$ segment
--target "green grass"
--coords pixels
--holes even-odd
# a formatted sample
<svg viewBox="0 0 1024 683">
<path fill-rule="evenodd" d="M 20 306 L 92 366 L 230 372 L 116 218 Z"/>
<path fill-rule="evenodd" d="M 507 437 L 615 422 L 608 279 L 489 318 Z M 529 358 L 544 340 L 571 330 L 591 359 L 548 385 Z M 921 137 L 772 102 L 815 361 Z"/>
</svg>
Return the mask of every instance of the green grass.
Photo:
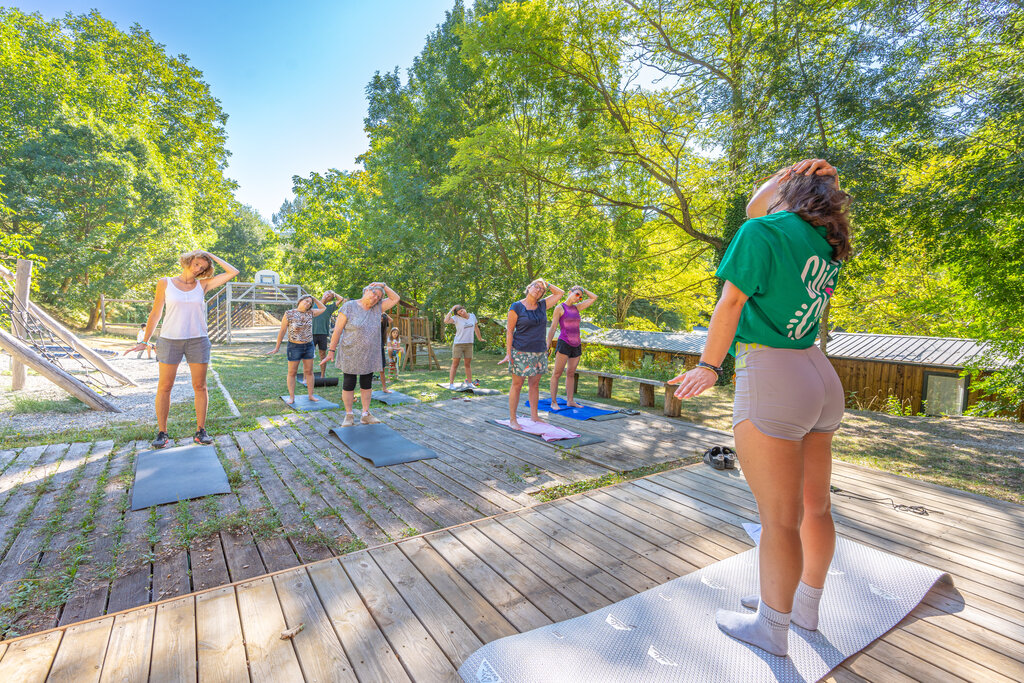
<svg viewBox="0 0 1024 683">
<path fill-rule="evenodd" d="M 568 496 L 648 476 L 696 462 L 697 458 L 685 459 L 651 465 L 620 473 L 609 473 L 598 477 L 555 486 L 542 489 L 534 495 L 540 501 L 547 502 Z"/>
<path fill-rule="evenodd" d="M 81 412 L 89 409 L 86 404 L 74 397 L 68 397 L 64 399 L 39 399 L 14 394 L 10 398 L 13 409 L 12 414 L 25 414 L 41 412 L 52 412 L 68 414 Z"/>
</svg>

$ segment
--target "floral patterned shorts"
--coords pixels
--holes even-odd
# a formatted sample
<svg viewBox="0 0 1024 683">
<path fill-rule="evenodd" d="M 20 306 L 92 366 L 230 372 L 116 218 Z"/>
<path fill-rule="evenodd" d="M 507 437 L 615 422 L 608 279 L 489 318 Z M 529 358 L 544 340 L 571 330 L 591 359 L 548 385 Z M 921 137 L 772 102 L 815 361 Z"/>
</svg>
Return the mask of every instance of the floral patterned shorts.
<svg viewBox="0 0 1024 683">
<path fill-rule="evenodd" d="M 541 352 L 529 352 L 512 349 L 509 369 L 511 374 L 524 377 L 528 377 L 542 374 L 546 372 L 548 368 L 548 357 L 547 353 Z"/>
</svg>

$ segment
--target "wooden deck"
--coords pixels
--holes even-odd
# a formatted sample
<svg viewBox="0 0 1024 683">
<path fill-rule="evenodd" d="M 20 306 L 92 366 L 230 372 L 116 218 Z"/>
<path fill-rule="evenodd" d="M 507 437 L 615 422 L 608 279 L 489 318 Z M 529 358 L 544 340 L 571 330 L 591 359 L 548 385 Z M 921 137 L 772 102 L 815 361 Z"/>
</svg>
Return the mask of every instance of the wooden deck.
<svg viewBox="0 0 1024 683">
<path fill-rule="evenodd" d="M 491 640 L 585 613 L 752 547 L 739 523 L 757 519 L 752 498 L 739 472 L 718 472 L 699 464 L 548 503 L 515 510 L 408 539 L 10 641 L 0 644 L 0 680 L 33 681 L 179 680 L 228 681 L 436 681 L 455 680 L 457 667 L 476 647 Z M 830 674 L 836 681 L 1021 681 L 1024 671 L 1024 508 L 837 462 L 834 503 L 840 534 L 951 573 L 954 584 L 939 584 L 902 623 Z M 895 509 L 893 504 L 926 507 L 927 517 Z M 304 625 L 291 640 L 280 638 L 282 630 Z"/>
<path fill-rule="evenodd" d="M 507 416 L 507 396 L 496 396 L 380 409 L 378 415 L 406 437 L 438 451 L 440 458 L 379 469 L 349 452 L 326 431 L 343 417 L 339 412 L 285 415 L 261 420 L 262 429 L 217 437 L 217 447 L 232 484 L 232 494 L 136 511 L 127 509 L 135 453 L 148 444 L 78 443 L 0 451 L 0 607 L 0 636 L 30 633 L 265 574 L 537 504 L 536 490 L 665 461 L 689 461 L 711 444 L 732 442 L 730 436 L 649 413 L 602 423 L 553 418 L 571 428 L 604 438 L 605 442 L 567 451 L 502 429 L 486 421 Z"/>
</svg>

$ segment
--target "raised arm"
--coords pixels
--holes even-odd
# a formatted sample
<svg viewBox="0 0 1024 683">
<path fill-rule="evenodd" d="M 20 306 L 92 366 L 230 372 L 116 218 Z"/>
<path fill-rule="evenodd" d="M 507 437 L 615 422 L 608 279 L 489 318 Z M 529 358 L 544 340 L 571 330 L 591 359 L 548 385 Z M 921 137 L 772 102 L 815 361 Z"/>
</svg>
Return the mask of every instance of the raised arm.
<svg viewBox="0 0 1024 683">
<path fill-rule="evenodd" d="M 565 291 L 546 281 L 547 288 L 553 293 L 545 298 L 546 308 L 550 309 L 557 305 L 563 296 Z"/>
<path fill-rule="evenodd" d="M 313 300 L 315 304 L 315 308 L 311 311 L 314 318 L 322 314 L 326 311 L 326 305 L 319 299 L 313 296 Z"/>
<path fill-rule="evenodd" d="M 383 287 L 386 294 L 386 299 L 381 302 L 382 312 L 391 309 L 400 302 L 400 296 L 392 289 L 387 285 L 383 283 L 373 283 Z"/>
<path fill-rule="evenodd" d="M 124 352 L 127 354 L 145 349 L 155 330 L 155 328 L 161 316 L 164 305 L 166 288 L 166 278 L 160 278 L 156 285 L 153 305 L 149 314 L 142 342 L 140 342 L 134 347 Z"/>
<path fill-rule="evenodd" d="M 560 325 L 560 319 L 564 310 L 563 305 L 556 305 L 553 312 L 551 324 L 547 334 L 546 345 L 545 349 L 550 349 L 556 331 Z"/>
<path fill-rule="evenodd" d="M 596 301 L 598 297 L 587 289 L 580 287 L 584 293 L 587 297 L 587 299 L 581 303 L 577 304 L 576 307 L 578 311 L 582 311 L 589 307 Z"/>
<path fill-rule="evenodd" d="M 453 324 L 454 322 L 453 317 L 453 313 L 455 309 L 454 304 L 451 309 L 446 313 L 444 320 L 444 324 Z"/>
<path fill-rule="evenodd" d="M 213 254 L 209 254 L 215 263 L 221 266 L 225 272 L 203 280 L 201 282 L 204 292 L 209 291 L 229 281 L 238 275 L 239 271 L 222 259 Z"/>
</svg>

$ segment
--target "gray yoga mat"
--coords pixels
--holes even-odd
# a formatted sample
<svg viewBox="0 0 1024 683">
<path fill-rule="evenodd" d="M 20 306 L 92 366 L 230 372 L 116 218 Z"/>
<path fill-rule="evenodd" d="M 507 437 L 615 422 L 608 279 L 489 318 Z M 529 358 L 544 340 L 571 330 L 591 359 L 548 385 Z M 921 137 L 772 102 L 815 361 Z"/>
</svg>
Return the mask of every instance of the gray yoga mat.
<svg viewBox="0 0 1024 683">
<path fill-rule="evenodd" d="M 649 683 L 688 681 L 815 681 L 896 625 L 921 601 L 943 572 L 839 537 L 822 602 L 818 631 L 790 628 L 788 657 L 777 657 L 725 635 L 714 622 L 717 608 L 741 611 L 740 597 L 757 593 L 757 550 L 747 551 L 591 613 L 486 644 L 466 660 L 458 671 L 465 682 L 501 681 L 505 683 L 575 681 L 601 682 L 642 681 Z"/>
<path fill-rule="evenodd" d="M 502 395 L 501 391 L 493 389 L 475 386 L 464 382 L 464 383 L 455 385 L 453 388 L 449 388 L 449 384 L 437 383 L 437 386 L 446 390 L 464 393 L 468 392 L 477 395 Z"/>
<path fill-rule="evenodd" d="M 561 448 L 569 448 L 578 447 L 605 442 L 601 438 L 590 435 L 581 434 L 577 437 L 569 439 L 564 439 L 553 441 L 546 441 L 539 435 L 520 430 L 516 430 L 506 425 L 501 424 L 495 420 L 489 420 L 487 421 L 503 429 L 515 434 L 540 441 L 545 444 Z"/>
<path fill-rule="evenodd" d="M 373 400 L 377 400 L 390 406 L 421 402 L 419 400 L 411 396 L 395 391 L 388 393 L 381 390 L 374 390 L 371 395 Z"/>
<path fill-rule="evenodd" d="M 153 506 L 216 494 L 229 493 L 231 489 L 226 475 L 213 446 L 190 445 L 141 452 L 135 458 L 135 478 L 132 490 L 132 510 L 139 510 Z"/>
<path fill-rule="evenodd" d="M 385 423 L 367 425 L 357 424 L 351 427 L 336 427 L 328 431 L 335 436 L 348 448 L 358 455 L 373 462 L 375 468 L 426 459 L 438 458 L 437 454 L 432 450 L 408 440 Z"/>
<path fill-rule="evenodd" d="M 320 401 L 314 402 L 310 401 L 308 395 L 296 393 L 294 404 L 287 404 L 287 394 L 280 397 L 289 407 L 301 412 L 306 412 L 336 409 L 340 407 L 339 404 L 331 402 L 316 394 L 314 394 Z"/>
</svg>

